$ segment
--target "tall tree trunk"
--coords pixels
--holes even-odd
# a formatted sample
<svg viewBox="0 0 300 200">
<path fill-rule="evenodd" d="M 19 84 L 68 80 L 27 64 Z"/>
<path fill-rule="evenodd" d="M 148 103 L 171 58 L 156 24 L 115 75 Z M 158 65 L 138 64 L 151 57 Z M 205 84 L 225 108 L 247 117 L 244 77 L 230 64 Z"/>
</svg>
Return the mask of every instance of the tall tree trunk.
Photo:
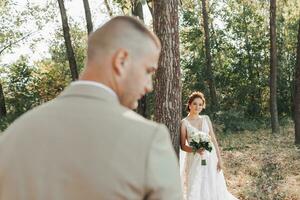
<svg viewBox="0 0 300 200">
<path fill-rule="evenodd" d="M 154 83 L 155 99 L 155 106 L 154 117 L 156 121 L 166 124 L 170 131 L 173 144 L 176 152 L 179 153 L 179 135 L 181 115 L 181 82 L 180 69 L 179 44 L 178 21 L 178 0 L 164 0 L 158 1 L 153 1 L 153 20 L 154 30 L 160 39 L 162 46 L 161 54 L 158 65 L 158 69 L 156 74 Z"/>
<path fill-rule="evenodd" d="M 271 44 L 270 55 L 270 107 L 271 119 L 272 133 L 279 133 L 279 123 L 278 119 L 277 100 L 277 57 L 276 36 L 276 0 L 270 0 L 270 40 Z"/>
<path fill-rule="evenodd" d="M 296 67 L 295 85 L 294 98 L 294 114 L 295 132 L 295 144 L 296 144 L 300 145 L 300 19 L 299 19 L 298 38 L 297 54 Z"/>
<path fill-rule="evenodd" d="M 93 30 L 93 25 L 91 15 L 91 13 L 88 0 L 83 0 L 83 1 L 85 12 L 87 26 L 88 36 Z"/>
<path fill-rule="evenodd" d="M 218 104 L 214 79 L 212 67 L 212 60 L 211 56 L 210 39 L 209 31 L 208 18 L 208 14 L 207 9 L 206 0 L 202 0 L 202 13 L 204 24 L 205 40 L 206 60 L 207 68 L 208 82 L 210 93 L 212 109 L 214 112 L 218 110 Z"/>
<path fill-rule="evenodd" d="M 3 89 L 1 82 L 0 83 L 0 118 L 2 118 L 6 116 L 7 112 L 5 104 L 5 99 Z"/>
<path fill-rule="evenodd" d="M 76 61 L 73 48 L 71 42 L 70 32 L 69 28 L 68 21 L 64 4 L 64 1 L 62 0 L 58 0 L 61 15 L 63 31 L 66 48 L 69 63 L 72 79 L 73 81 L 78 79 L 78 74 Z"/>
<path fill-rule="evenodd" d="M 138 17 L 138 18 L 144 22 L 143 10 L 142 6 L 143 6 L 141 1 L 139 0 L 131 0 L 132 12 L 133 15 Z M 147 102 L 147 95 L 145 95 L 139 100 L 138 105 L 137 112 L 141 115 L 145 117 L 148 117 L 146 116 Z"/>
<path fill-rule="evenodd" d="M 105 5 L 110 17 L 114 16 L 113 15 L 112 11 L 109 4 L 108 0 L 104 0 Z"/>
</svg>

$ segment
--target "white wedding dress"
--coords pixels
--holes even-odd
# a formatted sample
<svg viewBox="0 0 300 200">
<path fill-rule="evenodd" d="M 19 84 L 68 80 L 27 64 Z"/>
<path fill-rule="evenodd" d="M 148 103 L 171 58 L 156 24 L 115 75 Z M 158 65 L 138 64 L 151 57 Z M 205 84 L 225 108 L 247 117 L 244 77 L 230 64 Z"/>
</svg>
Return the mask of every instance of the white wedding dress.
<svg viewBox="0 0 300 200">
<path fill-rule="evenodd" d="M 213 150 L 210 152 L 206 151 L 202 157 L 206 159 L 206 165 L 201 165 L 201 156 L 197 153 L 195 154 L 191 153 L 187 153 L 181 150 L 180 155 L 180 170 L 182 182 L 184 197 L 185 200 L 238 200 L 234 196 L 227 191 L 227 189 L 223 173 L 222 171 L 217 171 L 217 162 L 218 160 L 214 145 L 213 146 Z M 202 126 L 201 130 L 199 130 L 191 125 L 187 119 L 183 119 L 183 123 L 184 123 L 187 129 L 187 139 L 196 131 L 200 131 L 209 134 L 209 126 L 210 120 L 208 116 L 203 115 L 199 116 L 202 120 Z"/>
</svg>

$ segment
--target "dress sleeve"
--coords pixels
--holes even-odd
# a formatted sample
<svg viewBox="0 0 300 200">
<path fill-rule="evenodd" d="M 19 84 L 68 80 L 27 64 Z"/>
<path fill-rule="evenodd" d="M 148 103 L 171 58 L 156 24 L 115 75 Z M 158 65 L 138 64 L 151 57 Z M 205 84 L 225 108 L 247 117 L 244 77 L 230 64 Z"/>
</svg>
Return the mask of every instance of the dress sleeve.
<svg viewBox="0 0 300 200">
<path fill-rule="evenodd" d="M 212 123 L 208 115 L 204 115 L 204 118 L 206 122 L 209 129 L 209 132 L 213 131 L 212 124 Z"/>
</svg>

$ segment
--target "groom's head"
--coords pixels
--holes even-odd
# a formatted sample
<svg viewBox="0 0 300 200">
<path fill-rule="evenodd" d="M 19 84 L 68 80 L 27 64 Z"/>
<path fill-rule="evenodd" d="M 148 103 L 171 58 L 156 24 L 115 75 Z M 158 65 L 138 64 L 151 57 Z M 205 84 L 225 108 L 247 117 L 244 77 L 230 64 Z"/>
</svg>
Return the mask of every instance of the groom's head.
<svg viewBox="0 0 300 200">
<path fill-rule="evenodd" d="M 90 35 L 88 41 L 87 60 L 86 67 L 80 79 L 90 80 L 100 82 L 112 88 L 117 94 L 121 104 L 131 109 L 136 108 L 138 99 L 152 90 L 152 75 L 156 70 L 161 47 L 160 42 L 157 36 L 151 32 L 141 23 L 136 18 L 125 16 L 120 16 L 112 19 L 105 24 Z"/>
</svg>

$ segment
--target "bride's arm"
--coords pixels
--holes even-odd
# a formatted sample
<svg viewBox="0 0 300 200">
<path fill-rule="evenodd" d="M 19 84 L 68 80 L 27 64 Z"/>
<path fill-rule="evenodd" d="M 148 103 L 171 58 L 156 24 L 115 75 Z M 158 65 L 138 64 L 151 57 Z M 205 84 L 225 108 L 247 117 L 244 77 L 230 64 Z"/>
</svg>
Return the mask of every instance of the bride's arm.
<svg viewBox="0 0 300 200">
<path fill-rule="evenodd" d="M 181 121 L 180 137 L 180 145 L 182 150 L 190 153 L 193 152 L 193 149 L 189 146 L 186 145 L 187 137 L 187 132 L 186 127 L 183 121 Z"/>
<path fill-rule="evenodd" d="M 209 133 L 211 137 L 213 143 L 215 147 L 217 155 L 219 161 L 222 162 L 219 148 L 218 143 L 216 139 L 214 131 L 212 125 L 210 118 L 207 116 L 207 119 L 209 127 Z"/>
<path fill-rule="evenodd" d="M 192 147 L 191 147 L 187 145 L 186 146 L 187 136 L 187 129 L 185 125 L 183 119 L 181 122 L 180 137 L 180 146 L 182 150 L 189 153 L 193 152 L 193 151 Z M 199 153 L 201 155 L 202 155 L 204 150 L 202 149 L 200 149 L 196 152 Z"/>
</svg>

